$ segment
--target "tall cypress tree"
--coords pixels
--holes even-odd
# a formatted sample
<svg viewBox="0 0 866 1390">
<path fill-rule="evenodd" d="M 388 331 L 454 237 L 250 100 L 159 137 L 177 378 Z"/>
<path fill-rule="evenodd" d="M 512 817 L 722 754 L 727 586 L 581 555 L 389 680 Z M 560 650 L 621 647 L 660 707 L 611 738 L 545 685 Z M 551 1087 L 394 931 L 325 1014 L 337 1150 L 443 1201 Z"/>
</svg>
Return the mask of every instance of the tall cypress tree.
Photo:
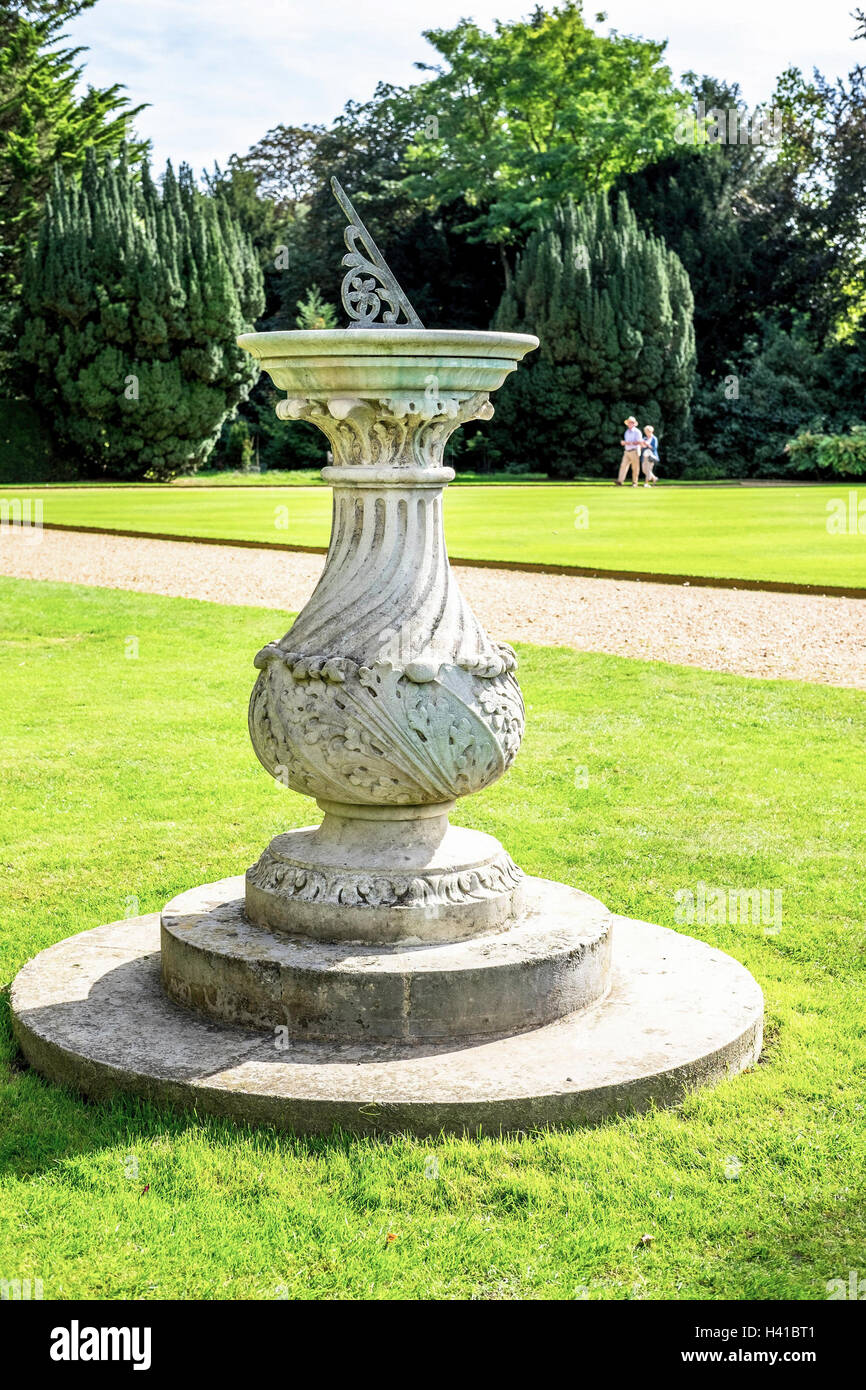
<svg viewBox="0 0 866 1390">
<path fill-rule="evenodd" d="M 200 193 L 185 165 L 176 176 L 170 164 L 158 189 L 146 169 L 140 178 L 123 157 L 100 162 L 90 151 L 80 180 L 56 172 L 35 249 L 26 257 L 18 358 L 33 374 L 30 392 L 49 414 L 58 440 L 84 473 L 116 477 L 164 479 L 199 468 L 211 452 L 227 414 L 246 396 L 258 373 L 255 363 L 236 346 L 235 335 L 248 329 L 263 309 L 262 275 L 250 243 L 226 205 Z"/>
<path fill-rule="evenodd" d="M 659 240 L 641 231 L 624 195 L 613 210 L 602 193 L 576 206 L 570 199 L 557 207 L 551 219 L 530 238 L 494 318 L 495 329 L 537 333 L 541 346 L 501 390 L 491 431 L 491 452 L 505 462 L 541 469 L 555 476 L 609 472 L 615 461 L 624 418 L 631 414 L 655 426 L 668 459 L 676 460 L 687 432 L 695 363 L 692 295 L 688 276 L 678 257 Z"/>
<path fill-rule="evenodd" d="M 134 140 L 132 120 L 144 107 L 131 107 L 120 85 L 82 90 L 83 66 L 77 61 L 86 49 L 62 47 L 64 26 L 96 2 L 92 0 L 0 0 L 0 340 L 5 347 L 20 287 L 20 274 L 26 246 L 35 234 L 55 165 L 60 162 L 67 172 L 81 170 L 86 149 L 92 145 L 102 153 L 116 153 L 126 141 L 134 163 L 145 156 L 147 143 Z"/>
</svg>

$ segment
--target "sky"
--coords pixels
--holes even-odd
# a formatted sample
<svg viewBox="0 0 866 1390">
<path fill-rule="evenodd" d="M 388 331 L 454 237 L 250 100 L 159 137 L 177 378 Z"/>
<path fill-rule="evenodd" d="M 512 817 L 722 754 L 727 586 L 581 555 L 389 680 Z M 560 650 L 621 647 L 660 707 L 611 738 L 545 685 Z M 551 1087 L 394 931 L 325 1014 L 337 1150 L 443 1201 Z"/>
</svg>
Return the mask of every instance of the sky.
<svg viewBox="0 0 866 1390">
<path fill-rule="evenodd" d="M 529 15 L 535 0 L 312 0 L 97 0 L 95 7 L 70 24 L 66 33 L 75 44 L 87 46 L 85 80 L 99 86 L 123 83 L 134 103 L 150 103 L 137 120 L 137 132 L 153 141 L 154 165 L 185 160 L 197 171 L 245 151 L 276 124 L 329 123 L 349 99 L 367 100 L 379 79 L 399 86 L 422 79 L 413 64 L 436 57 L 421 35 L 424 29 L 452 27 L 463 15 L 490 29 L 495 17 L 507 22 Z M 668 63 L 677 78 L 688 69 L 739 82 L 748 105 L 770 98 L 777 74 L 792 64 L 810 73 L 815 65 L 829 76 L 842 76 L 857 62 L 866 62 L 866 41 L 852 42 L 854 0 L 722 0 L 700 6 L 696 0 L 612 0 L 607 4 L 589 1 L 583 11 L 590 21 L 603 9 L 608 18 L 594 28 L 668 39 Z"/>
</svg>

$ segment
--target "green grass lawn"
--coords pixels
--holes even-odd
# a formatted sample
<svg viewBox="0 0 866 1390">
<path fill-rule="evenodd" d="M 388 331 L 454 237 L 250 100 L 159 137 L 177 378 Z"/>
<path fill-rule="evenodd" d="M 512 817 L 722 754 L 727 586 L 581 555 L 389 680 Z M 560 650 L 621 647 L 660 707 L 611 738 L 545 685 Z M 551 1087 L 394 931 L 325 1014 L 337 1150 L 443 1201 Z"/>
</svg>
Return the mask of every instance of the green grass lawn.
<svg viewBox="0 0 866 1390">
<path fill-rule="evenodd" d="M 133 1100 L 91 1104 L 23 1070 L 10 1035 L 7 1000 L 0 996 L 0 1277 L 42 1278 L 45 1298 L 373 1298 L 824 1299 L 827 1281 L 864 1268 L 866 1253 L 866 1030 L 862 1004 L 866 918 L 863 829 L 865 696 L 860 692 L 787 682 L 762 682 L 684 668 L 529 647 L 519 653 L 530 725 L 513 772 L 487 793 L 460 805 L 457 820 L 495 833 L 526 870 L 584 887 L 619 912 L 675 926 L 675 891 L 697 884 L 782 889 L 783 923 L 775 936 L 758 925 L 698 926 L 693 932 L 744 961 L 766 992 L 767 1036 L 761 1065 L 711 1090 L 694 1093 L 681 1110 L 618 1120 L 596 1130 L 532 1133 L 519 1140 L 298 1138 L 158 1112 Z M 183 888 L 245 870 L 275 831 L 313 820 L 311 804 L 269 780 L 251 752 L 244 719 L 254 652 L 288 625 L 272 611 L 69 586 L 2 580 L 3 892 L 0 980 L 9 981 L 26 958 L 68 934 L 162 903 Z"/>
<path fill-rule="evenodd" d="M 852 489 L 840 484 L 813 487 L 618 489 L 612 486 L 542 485 L 456 488 L 445 493 L 448 547 L 452 557 L 597 567 L 608 569 L 866 588 L 866 534 L 829 534 L 827 502 L 846 498 Z M 15 496 L 43 498 L 44 522 L 269 543 L 327 546 L 330 526 L 330 491 L 323 488 L 225 488 L 140 486 L 119 488 L 15 489 Z M 866 487 L 857 496 L 866 504 Z"/>
</svg>

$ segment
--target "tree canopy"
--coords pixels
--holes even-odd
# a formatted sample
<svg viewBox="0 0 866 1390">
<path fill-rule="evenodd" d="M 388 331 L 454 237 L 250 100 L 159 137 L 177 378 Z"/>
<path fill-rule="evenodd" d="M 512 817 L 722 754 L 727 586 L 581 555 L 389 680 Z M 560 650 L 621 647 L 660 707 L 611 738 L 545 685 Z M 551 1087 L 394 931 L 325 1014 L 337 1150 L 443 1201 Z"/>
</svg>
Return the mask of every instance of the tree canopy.
<svg viewBox="0 0 866 1390">
<path fill-rule="evenodd" d="M 434 76 L 411 90 L 417 117 L 415 135 L 407 157 L 413 191 L 434 207 L 464 199 L 469 210 L 464 225 L 469 237 L 505 247 L 520 243 L 565 196 L 579 200 L 607 188 L 617 175 L 655 160 L 673 146 L 676 128 L 685 106 L 685 95 L 677 90 L 663 59 L 666 44 L 613 33 L 601 36 L 585 23 L 579 3 L 567 3 L 548 12 L 538 6 L 527 22 L 496 23 L 492 34 L 463 19 L 452 30 L 427 30 L 424 36 L 442 58 L 442 63 L 416 65 Z"/>
<path fill-rule="evenodd" d="M 565 412 L 559 445 L 551 434 L 567 374 L 593 399 L 601 438 L 603 412 L 644 407 L 665 430 L 666 457 L 709 469 L 726 421 L 724 469 L 785 467 L 783 405 L 796 423 L 828 429 L 862 420 L 866 343 L 866 73 L 861 63 L 837 81 L 791 69 L 781 74 L 769 109 L 781 119 L 781 139 L 770 148 L 744 139 L 681 144 L 694 104 L 726 110 L 743 106 L 737 82 L 688 73 L 675 80 L 666 61 L 666 43 L 601 29 L 605 15 L 587 19 L 578 0 L 566 0 L 513 23 L 496 22 L 488 31 L 468 19 L 425 33 L 433 53 L 409 86 L 378 84 L 366 100 L 351 101 L 329 125 L 298 125 L 288 97 L 284 120 L 205 177 L 207 210 L 189 215 L 232 230 L 218 256 L 220 275 L 258 272 L 265 286 L 255 326 L 266 329 L 327 322 L 338 295 L 344 219 L 329 190 L 332 175 L 344 185 L 427 327 L 485 329 L 505 316 L 538 328 L 557 358 L 534 357 L 519 375 L 540 391 L 544 362 L 558 373 L 540 410 L 556 469 L 574 453 Z M 12 310 L 51 178 L 60 170 L 68 199 L 90 147 L 102 160 L 125 146 L 123 178 L 151 199 L 149 176 L 137 169 L 144 147 L 131 141 L 132 112 L 119 85 L 79 95 L 80 50 L 63 46 L 62 26 L 95 0 L 0 0 L 0 279 Z M 314 461 L 314 444 L 273 425 L 272 390 L 264 380 L 235 394 L 229 355 L 217 370 L 224 402 L 238 401 L 242 416 L 222 433 L 244 447 L 254 431 L 267 464 Z M 598 305 L 590 313 L 579 281 L 554 268 L 571 216 L 588 219 L 599 244 L 586 247 Z M 175 294 L 175 228 L 156 218 L 160 294 Z M 640 354 L 600 329 L 594 315 L 605 298 L 620 303 L 623 324 L 643 338 Z M 35 317 L 51 336 L 72 324 L 69 298 L 52 303 L 43 283 Z M 198 419 L 205 431 L 198 452 L 186 441 L 171 466 L 193 466 L 208 450 L 219 412 L 216 396 Z M 620 251 L 646 286 L 625 289 L 604 248 L 621 235 Z M 676 402 L 690 390 L 689 285 L 697 356 L 696 407 L 690 416 Z M 670 351 L 671 394 L 646 386 L 648 364 Z M 76 262 L 63 283 L 92 298 L 88 267 Z M 109 294 L 130 305 L 146 302 L 115 283 L 107 266 Z M 679 325 L 670 344 L 667 317 L 651 307 L 657 291 Z M 186 364 L 196 360 L 172 329 L 153 360 L 172 342 Z M 253 299 L 237 281 L 238 314 L 249 318 Z M 612 382 L 627 369 L 635 379 L 621 401 Z M 95 430 L 101 407 L 88 387 L 86 415 Z M 102 396 L 107 429 L 113 430 L 117 401 Z M 866 35 L 862 11 L 854 10 L 856 51 Z M 581 334 L 601 353 L 594 376 Z M 195 190 L 186 172 L 175 180 L 188 202 Z M 94 204 L 76 209 L 83 219 L 107 210 Z M 245 270 L 228 247 L 239 236 Z M 116 348 L 103 314 L 98 333 Z M 494 423 L 506 462 L 508 436 Z M 730 380 L 739 382 L 740 396 L 725 396 Z M 51 237 L 59 237 L 59 193 Z M 608 199 L 610 227 L 597 209 Z M 193 280 L 205 272 L 193 256 Z M 688 450 L 676 443 L 690 429 Z"/>
<path fill-rule="evenodd" d="M 131 107 L 119 82 L 107 88 L 88 87 L 83 96 L 75 90 L 84 69 L 78 61 L 84 49 L 61 47 L 63 25 L 94 4 L 96 0 L 0 0 L 0 297 L 8 303 L 17 296 L 24 250 L 36 230 L 55 167 L 68 172 L 81 171 L 88 148 L 96 148 L 101 154 L 115 153 L 126 143 L 128 160 L 133 163 L 145 155 L 147 143 L 132 139 L 131 123 L 143 107 Z"/>
</svg>

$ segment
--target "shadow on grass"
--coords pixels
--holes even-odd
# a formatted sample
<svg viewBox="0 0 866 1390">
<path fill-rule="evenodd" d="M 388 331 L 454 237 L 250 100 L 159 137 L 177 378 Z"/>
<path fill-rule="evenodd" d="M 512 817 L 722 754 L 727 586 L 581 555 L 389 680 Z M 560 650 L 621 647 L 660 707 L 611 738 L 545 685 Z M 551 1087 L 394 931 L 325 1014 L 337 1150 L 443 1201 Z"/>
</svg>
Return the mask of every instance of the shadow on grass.
<svg viewBox="0 0 866 1390">
<path fill-rule="evenodd" d="M 357 1136 L 336 1127 L 326 1135 L 298 1134 L 268 1125 L 253 1125 L 174 1107 L 170 1104 L 158 1105 L 122 1091 L 107 1099 L 91 1099 L 68 1086 L 50 1082 L 29 1066 L 13 1034 L 8 986 L 0 994 L 0 1094 L 3 1098 L 0 1125 L 0 1175 L 30 1176 L 51 1169 L 58 1161 L 80 1154 L 95 1154 L 102 1150 L 158 1137 L 182 1137 L 195 1134 L 217 1144 L 232 1143 L 241 1136 L 252 1137 L 265 1150 L 304 1158 L 339 1151 L 347 1153 L 368 1147 L 387 1147 L 406 1140 L 406 1135 Z"/>
<path fill-rule="evenodd" d="M 349 1156 L 409 1147 L 426 1151 L 439 1142 L 460 1143 L 462 1138 L 443 1131 L 435 1136 L 418 1137 L 404 1131 L 359 1135 L 335 1126 L 325 1133 L 300 1133 L 265 1122 L 253 1123 L 218 1116 L 167 1101 L 155 1103 L 122 1090 L 107 1098 L 87 1097 L 72 1087 L 46 1079 L 28 1064 L 13 1034 L 8 987 L 0 993 L 0 1095 L 3 1099 L 0 1127 L 0 1176 L 25 1178 L 52 1171 L 59 1162 L 81 1155 L 94 1155 L 120 1146 L 129 1149 L 156 1138 L 183 1140 L 192 1136 L 218 1147 L 252 1143 L 264 1154 L 300 1160 L 340 1153 Z M 547 1127 L 540 1127 L 501 1134 L 468 1132 L 463 1138 L 481 1145 L 516 1144 L 554 1132 Z M 639 1116 L 610 1117 L 593 1128 L 607 1128 Z"/>
</svg>

